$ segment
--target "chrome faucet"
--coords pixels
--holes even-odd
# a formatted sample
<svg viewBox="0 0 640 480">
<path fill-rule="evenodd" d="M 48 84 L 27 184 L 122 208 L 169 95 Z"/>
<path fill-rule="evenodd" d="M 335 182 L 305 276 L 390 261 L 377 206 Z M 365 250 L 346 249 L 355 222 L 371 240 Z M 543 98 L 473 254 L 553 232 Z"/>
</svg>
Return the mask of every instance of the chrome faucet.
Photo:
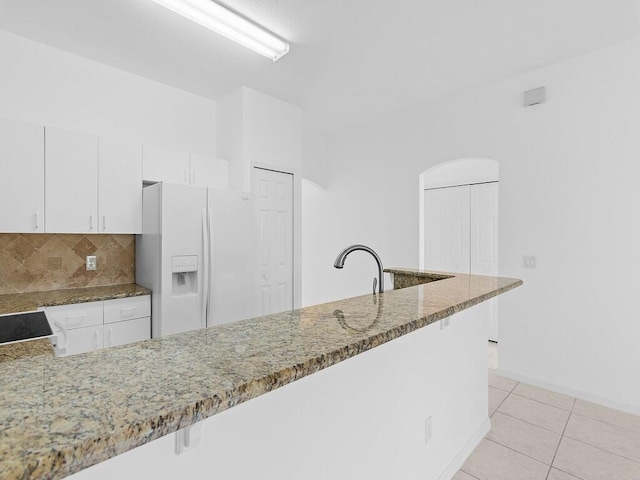
<svg viewBox="0 0 640 480">
<path fill-rule="evenodd" d="M 357 245 L 352 245 L 346 248 L 339 254 L 334 263 L 334 267 L 338 269 L 342 269 L 346 258 L 351 252 L 358 250 L 362 250 L 367 252 L 371 254 L 374 258 L 377 264 L 378 270 L 378 279 L 379 291 L 380 295 L 384 291 L 383 284 L 383 268 L 382 263 L 379 257 L 374 250 L 364 245 L 356 244 Z M 376 283 L 376 279 L 374 279 L 373 289 L 375 295 Z"/>
</svg>

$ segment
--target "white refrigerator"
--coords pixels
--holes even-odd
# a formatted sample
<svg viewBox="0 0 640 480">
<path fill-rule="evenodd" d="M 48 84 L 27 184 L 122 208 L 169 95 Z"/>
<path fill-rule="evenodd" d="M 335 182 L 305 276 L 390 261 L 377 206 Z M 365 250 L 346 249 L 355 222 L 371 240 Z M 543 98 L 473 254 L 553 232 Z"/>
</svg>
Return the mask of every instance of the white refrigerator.
<svg viewBox="0 0 640 480">
<path fill-rule="evenodd" d="M 236 191 L 211 189 L 162 182 L 143 188 L 143 233 L 136 238 L 136 282 L 152 290 L 152 337 L 156 338 L 256 316 L 257 308 L 254 202 L 248 194 Z"/>
</svg>

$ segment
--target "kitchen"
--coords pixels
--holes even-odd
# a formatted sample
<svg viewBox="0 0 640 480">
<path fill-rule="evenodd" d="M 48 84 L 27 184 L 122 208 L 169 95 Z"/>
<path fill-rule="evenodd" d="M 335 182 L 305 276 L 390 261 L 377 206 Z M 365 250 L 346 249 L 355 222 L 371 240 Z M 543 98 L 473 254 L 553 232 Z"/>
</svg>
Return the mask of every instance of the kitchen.
<svg viewBox="0 0 640 480">
<path fill-rule="evenodd" d="M 265 95 L 247 87 L 242 94 L 248 106 L 247 115 L 257 121 L 268 118 L 263 136 L 244 130 L 252 146 L 242 151 L 242 168 L 255 163 L 298 172 L 297 213 L 294 259 L 296 307 L 367 293 L 375 270 L 370 259 L 350 258 L 348 267 L 339 272 L 331 266 L 336 254 L 349 243 L 366 242 L 375 248 L 387 265 L 418 267 L 418 174 L 434 164 L 453 159 L 476 156 L 500 160 L 501 187 L 500 276 L 522 278 L 527 285 L 501 297 L 500 368 L 509 377 L 633 413 L 639 413 L 640 393 L 636 378 L 638 326 L 633 322 L 634 272 L 637 262 L 638 232 L 627 210 L 639 200 L 633 184 L 638 147 L 635 135 L 639 110 L 635 93 L 639 72 L 632 59 L 637 55 L 637 16 L 624 1 L 616 7 L 602 5 L 599 16 L 618 26 L 607 38 L 576 41 L 546 64 L 531 62 L 519 70 L 497 74 L 465 92 L 433 104 L 420 97 L 411 111 L 327 135 L 302 125 L 304 110 L 276 98 L 287 98 L 284 83 Z M 28 16 L 9 18 L 10 2 L 3 2 L 2 29 L 19 34 L 1 32 L 0 51 L 3 65 L 12 65 L 1 77 L 2 116 L 82 132 L 135 141 L 175 151 L 191 152 L 212 158 L 224 158 L 233 147 L 226 144 L 231 121 L 219 122 L 233 100 L 216 102 L 169 86 L 170 78 L 161 83 L 128 73 L 126 64 L 117 69 L 82 57 L 92 57 L 90 42 L 77 47 L 76 56 L 65 52 L 64 38 L 39 38 L 50 19 L 67 20 L 75 29 L 90 28 L 67 11 L 39 10 L 32 1 Z M 549 90 L 547 104 L 523 109 L 521 92 L 543 85 Z M 238 64 L 254 60 L 239 47 L 221 55 L 236 56 Z M 522 255 L 538 255 L 537 269 L 522 269 Z M 593 19 L 568 16 L 576 25 L 590 25 Z M 159 22 L 170 22 L 171 17 L 154 11 Z M 468 69 L 481 72 L 479 64 L 471 62 Z M 108 6 L 95 17 L 108 18 Z M 203 41 L 206 34 L 197 30 L 193 35 Z M 268 67 L 276 67 L 287 60 L 286 56 Z M 317 96 L 315 107 L 328 99 Z M 471 19 L 460 19 L 462 30 Z M 545 15 L 534 17 L 544 26 Z M 575 8 L 582 15 L 595 14 Z"/>
</svg>

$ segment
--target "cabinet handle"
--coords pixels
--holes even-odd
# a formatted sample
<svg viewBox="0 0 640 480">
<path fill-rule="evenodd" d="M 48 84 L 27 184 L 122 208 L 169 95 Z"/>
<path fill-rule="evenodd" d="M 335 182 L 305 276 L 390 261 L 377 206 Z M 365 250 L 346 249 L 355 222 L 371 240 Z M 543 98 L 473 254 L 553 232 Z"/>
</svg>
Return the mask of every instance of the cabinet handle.
<svg viewBox="0 0 640 480">
<path fill-rule="evenodd" d="M 93 216 L 94 215 L 90 214 L 90 230 L 93 230 Z"/>
<path fill-rule="evenodd" d="M 121 308 L 120 311 L 120 317 L 123 318 L 132 318 L 135 314 L 136 307 L 129 307 L 127 308 Z"/>
<path fill-rule="evenodd" d="M 39 215 L 37 211 L 35 213 L 35 229 L 38 229 L 39 227 Z"/>
<path fill-rule="evenodd" d="M 188 178 L 187 169 L 184 169 L 184 180 L 185 184 L 188 184 Z"/>
<path fill-rule="evenodd" d="M 98 336 L 98 332 L 96 329 L 94 336 L 95 345 L 95 349 L 98 349 L 98 342 L 99 338 Z"/>
<path fill-rule="evenodd" d="M 112 328 L 109 328 L 108 331 L 109 336 L 107 345 L 108 347 L 112 346 Z"/>
<path fill-rule="evenodd" d="M 107 216 L 103 215 L 103 230 L 106 230 L 106 217 Z"/>
<path fill-rule="evenodd" d="M 66 326 L 69 328 L 73 326 L 80 326 L 85 318 L 85 314 L 81 314 L 79 315 L 68 315 L 66 318 Z"/>
</svg>

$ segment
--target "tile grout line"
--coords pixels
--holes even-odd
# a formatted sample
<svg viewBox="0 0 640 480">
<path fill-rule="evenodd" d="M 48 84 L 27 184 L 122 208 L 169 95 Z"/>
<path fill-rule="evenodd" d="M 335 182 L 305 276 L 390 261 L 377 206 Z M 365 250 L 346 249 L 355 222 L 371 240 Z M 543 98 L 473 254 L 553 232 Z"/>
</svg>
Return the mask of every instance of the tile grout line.
<svg viewBox="0 0 640 480">
<path fill-rule="evenodd" d="M 576 398 L 574 398 L 571 409 L 569 412 L 569 415 L 566 422 L 562 433 L 551 462 L 552 467 L 554 463 L 561 443 L 562 443 L 563 438 L 565 438 L 565 432 L 571 417 L 571 415 L 575 406 L 576 400 Z M 548 480 L 548 477 L 550 473 L 551 467 L 550 467 L 549 471 L 545 480 Z"/>
<path fill-rule="evenodd" d="M 546 406 L 554 408 L 561 411 L 571 413 L 573 408 L 573 406 L 571 410 L 567 410 L 548 403 L 519 394 L 514 392 L 512 392 L 513 395 L 533 401 Z M 576 398 L 572 397 L 568 397 L 572 399 L 575 404 Z M 554 393 L 556 392 L 551 392 Z"/>
<path fill-rule="evenodd" d="M 562 433 L 557 432 L 542 426 L 535 424 L 523 419 L 514 416 L 507 413 L 498 411 L 497 410 L 493 413 L 499 413 L 510 418 L 521 421 L 527 424 L 532 426 L 537 427 L 553 434 L 562 436 Z M 567 421 L 568 423 L 568 418 Z"/>
<path fill-rule="evenodd" d="M 630 429 L 620 425 L 608 422 L 604 420 L 587 415 L 579 413 L 576 413 L 572 411 L 570 414 L 575 415 L 595 421 L 610 426 L 619 428 L 628 432 L 633 433 L 640 435 L 640 431 Z M 622 412 L 625 413 L 627 412 Z M 633 414 L 628 414 L 631 415 Z"/>
<path fill-rule="evenodd" d="M 542 464 L 548 467 L 551 467 L 551 465 L 545 462 L 526 454 L 514 449 L 514 448 L 504 445 L 495 440 L 489 439 L 485 437 L 485 440 L 493 443 L 525 457 L 534 461 Z"/>
<path fill-rule="evenodd" d="M 566 438 L 570 439 L 577 442 L 591 447 L 614 456 L 627 460 L 636 464 L 640 465 L 640 462 L 620 454 L 612 452 L 603 448 L 584 441 L 570 436 L 566 436 Z M 565 438 L 564 434 L 562 438 Z"/>
</svg>

